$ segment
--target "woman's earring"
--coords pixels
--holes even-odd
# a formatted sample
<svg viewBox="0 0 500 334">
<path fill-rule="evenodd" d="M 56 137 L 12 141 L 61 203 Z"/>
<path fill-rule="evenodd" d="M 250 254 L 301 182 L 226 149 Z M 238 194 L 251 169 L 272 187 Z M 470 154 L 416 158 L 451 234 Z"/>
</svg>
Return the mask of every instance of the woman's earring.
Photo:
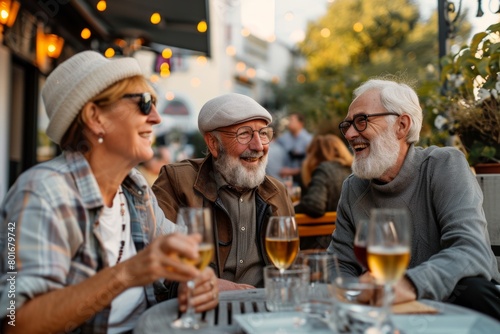
<svg viewBox="0 0 500 334">
<path fill-rule="evenodd" d="M 103 136 L 100 134 L 97 141 L 99 143 L 97 144 L 102 144 L 104 140 L 103 141 Z"/>
</svg>

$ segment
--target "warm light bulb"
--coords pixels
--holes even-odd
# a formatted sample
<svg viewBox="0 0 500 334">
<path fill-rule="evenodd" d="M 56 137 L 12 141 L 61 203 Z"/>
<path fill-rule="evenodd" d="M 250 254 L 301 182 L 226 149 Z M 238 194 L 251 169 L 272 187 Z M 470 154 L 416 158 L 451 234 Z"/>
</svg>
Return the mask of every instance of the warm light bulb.
<svg viewBox="0 0 500 334">
<path fill-rule="evenodd" d="M 104 57 L 111 58 L 115 55 L 115 50 L 112 48 L 108 48 L 108 50 L 107 48 L 104 54 L 106 56 Z"/>
<path fill-rule="evenodd" d="M 100 0 L 97 4 L 96 6 L 97 10 L 101 11 L 105 11 L 107 7 L 107 5 L 106 1 L 102 0 Z"/>
<path fill-rule="evenodd" d="M 81 31 L 81 35 L 82 39 L 86 39 L 85 40 L 90 38 L 91 37 L 91 33 L 90 29 L 86 28 L 85 28 Z"/>
<path fill-rule="evenodd" d="M 363 31 L 364 28 L 362 23 L 358 22 L 357 22 L 353 25 L 353 29 L 355 32 L 359 32 Z"/>
<path fill-rule="evenodd" d="M 235 56 L 236 54 L 236 48 L 234 46 L 230 45 L 226 47 L 226 54 L 229 56 Z"/>
<path fill-rule="evenodd" d="M 208 28 L 206 21 L 200 21 L 197 26 L 197 30 L 202 33 L 206 32 Z"/>
<path fill-rule="evenodd" d="M 152 24 L 159 24 L 161 20 L 161 15 L 158 13 L 156 12 L 152 14 L 150 20 Z"/>
<path fill-rule="evenodd" d="M 253 68 L 249 68 L 246 72 L 247 76 L 250 78 L 254 78 L 256 75 L 256 70 Z"/>
<path fill-rule="evenodd" d="M 4 9 L 3 8 L 0 12 L 0 16 L 2 20 L 3 21 L 7 21 L 7 19 L 9 15 L 8 11 Z"/>
<path fill-rule="evenodd" d="M 243 62 L 238 62 L 236 65 L 236 69 L 238 72 L 242 72 L 245 71 L 246 67 L 246 64 Z"/>
<path fill-rule="evenodd" d="M 56 46 L 53 44 L 49 44 L 47 47 L 48 53 L 52 53 L 56 50 Z"/>
<path fill-rule="evenodd" d="M 165 99 L 169 101 L 170 101 L 174 100 L 175 96 L 176 95 L 172 92 L 170 91 L 165 94 Z"/>
<path fill-rule="evenodd" d="M 322 30 L 321 28 L 320 34 L 322 37 L 327 38 L 329 37 L 331 33 L 330 31 L 331 30 L 327 28 L 323 28 Z"/>
<path fill-rule="evenodd" d="M 44 40 L 45 38 L 45 47 L 47 52 L 47 56 L 56 59 L 58 58 L 62 50 L 64 43 L 64 39 L 54 34 L 46 34 Z"/>
<path fill-rule="evenodd" d="M 171 58 L 173 53 L 171 49 L 169 48 L 165 48 L 162 52 L 162 57 L 166 59 L 167 59 Z"/>
<path fill-rule="evenodd" d="M 160 77 L 158 75 L 154 74 L 153 73 L 150 77 L 150 81 L 153 83 L 157 83 L 160 79 Z"/>
<path fill-rule="evenodd" d="M 0 24 L 5 25 L 8 27 L 12 27 L 16 19 L 20 6 L 20 2 L 15 0 L 13 1 L 6 1 L 2 0 L 4 1 L 0 1 Z"/>
<path fill-rule="evenodd" d="M 171 73 L 169 69 L 168 68 L 166 69 L 162 69 L 160 72 L 160 76 L 164 78 L 165 77 L 169 77 Z"/>
<path fill-rule="evenodd" d="M 207 63 L 207 58 L 204 56 L 200 56 L 196 58 L 198 59 L 196 60 L 198 64 L 203 65 Z"/>
</svg>

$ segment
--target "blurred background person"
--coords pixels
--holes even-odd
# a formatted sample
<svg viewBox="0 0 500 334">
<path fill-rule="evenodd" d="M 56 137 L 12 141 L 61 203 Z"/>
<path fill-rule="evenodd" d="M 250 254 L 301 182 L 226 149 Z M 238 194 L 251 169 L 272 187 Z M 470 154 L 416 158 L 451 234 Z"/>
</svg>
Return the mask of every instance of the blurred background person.
<svg viewBox="0 0 500 334">
<path fill-rule="evenodd" d="M 280 174 L 281 178 L 292 176 L 293 178 L 294 185 L 301 185 L 301 179 L 300 175 L 301 171 L 301 167 L 306 155 L 306 151 L 312 139 L 312 135 L 305 129 L 305 120 L 303 115 L 297 113 L 293 113 L 288 116 L 288 121 L 287 130 L 275 140 L 286 150 L 287 154 L 285 158 L 284 167 L 281 169 Z"/>
<path fill-rule="evenodd" d="M 353 160 L 353 156 L 345 144 L 339 137 L 332 134 L 325 135 L 316 135 L 313 139 L 307 150 L 306 157 L 303 164 L 301 174 L 303 187 L 299 204 L 295 206 L 295 213 L 304 213 L 312 217 L 320 217 L 329 211 L 336 211 L 342 187 L 342 183 L 351 173 L 351 167 Z M 330 236 L 316 237 L 301 238 L 301 249 L 312 248 L 327 248 L 331 240 Z"/>
<path fill-rule="evenodd" d="M 15 326 L 8 326 L 5 306 L 0 312 L 5 331 L 11 333 L 60 333 L 64 332 L 101 333 L 116 333 L 131 332 L 143 311 L 156 303 L 154 286 L 160 288 L 164 279 L 180 281 L 197 278 L 197 311 L 214 308 L 218 302 L 214 272 L 210 269 L 199 272 L 195 267 L 180 262 L 179 255 L 196 260 L 199 238 L 176 233 L 176 225 L 165 218 L 144 178 L 134 167 L 139 163 L 152 157 L 152 127 L 161 121 L 155 106 L 156 96 L 145 78 L 137 61 L 127 57 L 111 61 L 95 51 L 85 51 L 70 58 L 57 67 L 48 77 L 41 93 L 49 119 L 47 134 L 62 150 L 62 154 L 54 159 L 32 167 L 19 177 L 6 196 L 0 211 L 0 235 L 5 236 L 14 229 L 16 248 L 16 268 L 7 267 L 7 261 L 0 261 L 0 269 L 3 274 L 0 284 L 0 305 L 16 304 Z M 11 296 L 5 274 L 17 270 L 15 297 Z M 4 260 L 12 250 L 3 236 L 0 240 L 0 254 Z"/>
<path fill-rule="evenodd" d="M 167 147 L 162 146 L 154 148 L 154 154 L 152 158 L 146 161 L 139 164 L 137 168 L 145 178 L 149 186 L 152 186 L 155 180 L 157 179 L 162 166 L 166 164 L 170 163 L 170 153 Z"/>
<path fill-rule="evenodd" d="M 281 176 L 280 172 L 284 166 L 287 153 L 285 149 L 281 144 L 281 143 L 274 139 L 269 143 L 268 158 L 266 169 L 266 174 L 274 177 L 279 180 L 283 182 L 285 180 Z M 273 137 L 278 138 L 280 134 L 280 127 L 277 125 L 273 127 L 274 133 Z"/>
</svg>

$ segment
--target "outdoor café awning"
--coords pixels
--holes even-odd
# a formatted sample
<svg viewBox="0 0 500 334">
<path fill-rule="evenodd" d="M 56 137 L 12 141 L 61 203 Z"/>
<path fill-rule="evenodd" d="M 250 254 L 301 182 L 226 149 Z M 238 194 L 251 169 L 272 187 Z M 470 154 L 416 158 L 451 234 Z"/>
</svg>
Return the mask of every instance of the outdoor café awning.
<svg viewBox="0 0 500 334">
<path fill-rule="evenodd" d="M 52 25 L 57 25 L 59 30 L 63 30 L 70 33 L 78 38 L 82 29 L 86 26 L 92 31 L 92 37 L 98 40 L 101 44 L 110 43 L 117 39 L 129 41 L 140 39 L 148 46 L 159 44 L 203 53 L 210 57 L 210 43 L 209 34 L 210 28 L 208 10 L 208 0 L 106 0 L 106 11 L 97 11 L 97 4 L 100 0 L 44 1 L 28 0 L 21 1 L 22 6 L 26 5 L 34 15 Z M 200 21 L 205 21 L 209 28 L 206 32 L 201 33 L 197 30 L 197 26 Z M 151 24 L 151 15 L 156 12 L 162 16 L 159 24 Z"/>
</svg>

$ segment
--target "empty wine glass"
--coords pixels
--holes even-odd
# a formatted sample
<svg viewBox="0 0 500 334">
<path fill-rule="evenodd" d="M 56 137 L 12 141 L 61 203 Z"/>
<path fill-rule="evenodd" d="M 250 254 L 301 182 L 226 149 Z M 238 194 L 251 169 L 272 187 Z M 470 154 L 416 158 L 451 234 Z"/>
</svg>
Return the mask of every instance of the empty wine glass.
<svg viewBox="0 0 500 334">
<path fill-rule="evenodd" d="M 367 258 L 368 266 L 377 283 L 384 285 L 383 306 L 382 313 L 376 329 L 381 333 L 398 333 L 390 318 L 390 305 L 392 301 L 392 286 L 403 276 L 410 260 L 411 235 L 410 237 L 410 219 L 408 211 L 404 209 L 372 209 L 371 214 L 367 248 Z"/>
<path fill-rule="evenodd" d="M 290 267 L 295 260 L 299 250 L 299 238 L 297 225 L 293 216 L 274 216 L 270 218 L 267 228 L 265 240 L 266 251 L 274 266 L 278 268 L 281 273 L 289 267 Z"/>
<path fill-rule="evenodd" d="M 200 208 L 187 207 L 180 208 L 177 217 L 177 224 L 184 227 L 182 230 L 187 234 L 201 234 L 201 241 L 198 248 L 199 256 L 197 261 L 183 257 L 179 258 L 184 262 L 194 266 L 201 271 L 210 263 L 213 253 L 212 230 L 212 220 L 209 208 Z M 194 308 L 192 304 L 192 297 L 195 286 L 195 282 L 191 280 L 187 282 L 188 289 L 187 308 L 186 312 L 178 319 L 172 323 L 172 327 L 178 328 L 197 329 L 204 325 L 204 322 L 199 321 L 196 316 Z"/>
</svg>

